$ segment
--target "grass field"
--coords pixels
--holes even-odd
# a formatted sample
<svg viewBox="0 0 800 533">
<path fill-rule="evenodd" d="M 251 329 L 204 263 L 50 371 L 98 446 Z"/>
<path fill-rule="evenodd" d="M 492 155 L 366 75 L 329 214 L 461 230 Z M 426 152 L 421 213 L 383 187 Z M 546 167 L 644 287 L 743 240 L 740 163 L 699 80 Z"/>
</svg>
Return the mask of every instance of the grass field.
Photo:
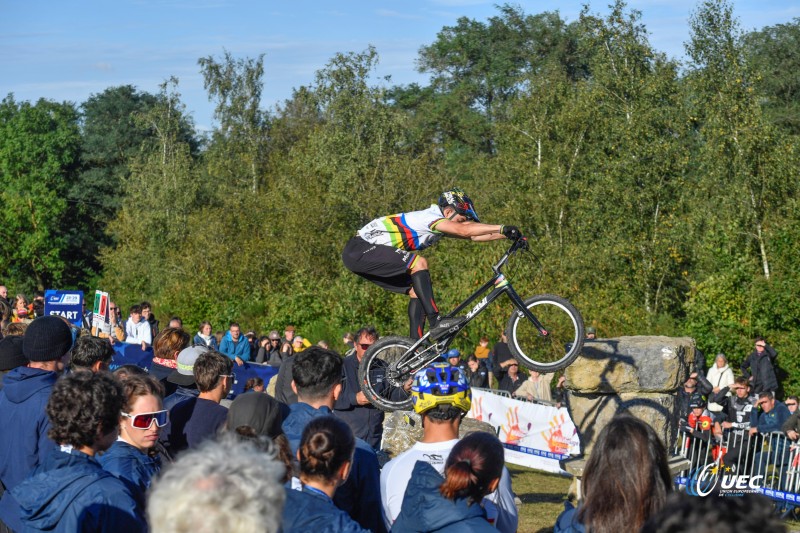
<svg viewBox="0 0 800 533">
<path fill-rule="evenodd" d="M 570 478 L 554 474 L 550 474 L 518 466 L 507 464 L 508 468 L 512 476 L 513 489 L 522 502 L 518 532 L 523 533 L 546 532 L 551 531 L 557 517 L 564 509 L 563 505 L 571 482 Z"/>
</svg>

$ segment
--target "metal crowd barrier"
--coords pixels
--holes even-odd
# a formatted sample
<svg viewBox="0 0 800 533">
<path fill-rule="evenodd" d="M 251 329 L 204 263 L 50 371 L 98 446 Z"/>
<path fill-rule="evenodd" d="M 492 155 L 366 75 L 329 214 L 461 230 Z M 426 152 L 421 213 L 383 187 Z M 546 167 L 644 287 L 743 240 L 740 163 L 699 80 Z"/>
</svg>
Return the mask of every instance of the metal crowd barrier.
<svg viewBox="0 0 800 533">
<path fill-rule="evenodd" d="M 800 443 L 791 440 L 781 432 L 750 435 L 746 429 L 735 430 L 731 429 L 718 436 L 713 435 L 710 431 L 687 434 L 682 433 L 676 441 L 674 453 L 688 460 L 688 468 L 679 472 L 675 479 L 677 485 L 691 495 L 700 496 L 716 493 L 723 495 L 739 495 L 745 493 L 760 493 L 774 500 L 779 510 L 788 511 L 800 506 Z"/>
</svg>

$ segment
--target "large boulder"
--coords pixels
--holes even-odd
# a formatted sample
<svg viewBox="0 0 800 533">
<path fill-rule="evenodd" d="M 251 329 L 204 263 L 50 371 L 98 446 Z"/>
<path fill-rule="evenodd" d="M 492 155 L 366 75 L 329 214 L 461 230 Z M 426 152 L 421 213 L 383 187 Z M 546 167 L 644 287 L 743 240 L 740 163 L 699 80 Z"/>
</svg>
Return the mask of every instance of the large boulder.
<svg viewBox="0 0 800 533">
<path fill-rule="evenodd" d="M 659 336 L 638 336 L 586 341 L 580 356 L 565 372 L 565 385 L 568 395 L 568 409 L 579 434 L 582 451 L 586 457 L 591 452 L 597 435 L 616 413 L 626 412 L 643 420 L 653 427 L 669 448 L 673 446 L 676 433 L 676 392 L 694 368 L 695 342 L 690 338 L 675 338 Z"/>
<path fill-rule="evenodd" d="M 382 450 L 392 458 L 405 451 L 421 439 L 423 435 L 422 425 L 420 416 L 413 411 L 397 411 L 387 414 L 384 423 Z M 459 438 L 473 431 L 484 431 L 495 434 L 494 426 L 484 422 L 465 417 L 462 420 L 459 432 Z"/>
<path fill-rule="evenodd" d="M 685 381 L 688 376 L 694 358 L 695 344 L 692 338 L 676 338 L 660 336 L 636 336 L 586 341 L 579 358 L 565 370 L 567 389 L 584 393 L 623 393 L 628 392 L 641 393 L 673 393 Z"/>
<path fill-rule="evenodd" d="M 572 420 L 578 430 L 582 452 L 586 457 L 591 451 L 598 434 L 618 412 L 626 412 L 648 423 L 668 446 L 673 446 L 675 435 L 673 420 L 676 412 L 675 394 L 655 393 L 590 394 L 568 391 L 568 409 Z"/>
</svg>

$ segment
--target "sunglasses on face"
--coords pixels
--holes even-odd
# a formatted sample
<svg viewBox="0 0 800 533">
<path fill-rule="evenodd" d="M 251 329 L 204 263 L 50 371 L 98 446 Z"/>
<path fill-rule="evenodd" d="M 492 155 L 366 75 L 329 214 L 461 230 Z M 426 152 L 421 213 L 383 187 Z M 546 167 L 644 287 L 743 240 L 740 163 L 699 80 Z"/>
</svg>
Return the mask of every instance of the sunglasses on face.
<svg viewBox="0 0 800 533">
<path fill-rule="evenodd" d="M 368 344 L 360 343 L 359 345 L 362 350 L 366 350 L 369 349 L 372 344 Z"/>
<path fill-rule="evenodd" d="M 786 402 L 786 405 L 792 407 L 797 405 L 797 403 L 793 402 Z"/>
<path fill-rule="evenodd" d="M 163 411 L 152 412 L 133 415 L 123 412 L 122 416 L 130 418 L 132 427 L 143 430 L 149 429 L 154 421 L 158 427 L 164 427 L 168 421 L 168 410 L 161 410 Z"/>
</svg>

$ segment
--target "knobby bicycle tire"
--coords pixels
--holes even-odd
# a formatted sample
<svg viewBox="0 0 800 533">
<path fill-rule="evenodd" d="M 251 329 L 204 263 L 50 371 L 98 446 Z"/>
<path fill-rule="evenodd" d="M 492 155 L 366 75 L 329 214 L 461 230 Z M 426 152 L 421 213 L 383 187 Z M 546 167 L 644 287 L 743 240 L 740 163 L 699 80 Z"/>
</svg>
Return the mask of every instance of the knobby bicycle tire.
<svg viewBox="0 0 800 533">
<path fill-rule="evenodd" d="M 507 324 L 508 345 L 511 352 L 523 365 L 532 370 L 542 373 L 550 373 L 566 368 L 578 357 L 584 342 L 584 325 L 580 312 L 567 300 L 556 295 L 545 294 L 525 299 L 524 304 L 539 321 L 547 332 L 547 336 L 541 334 L 521 311 L 515 309 Z"/>
<path fill-rule="evenodd" d="M 409 410 L 412 406 L 412 399 L 409 393 L 402 392 L 402 384 L 410 376 L 387 376 L 387 370 L 403 356 L 411 347 L 414 343 L 411 338 L 398 336 L 387 336 L 376 341 L 366 352 L 359 366 L 358 376 L 361 389 L 371 404 L 384 411 Z"/>
</svg>

